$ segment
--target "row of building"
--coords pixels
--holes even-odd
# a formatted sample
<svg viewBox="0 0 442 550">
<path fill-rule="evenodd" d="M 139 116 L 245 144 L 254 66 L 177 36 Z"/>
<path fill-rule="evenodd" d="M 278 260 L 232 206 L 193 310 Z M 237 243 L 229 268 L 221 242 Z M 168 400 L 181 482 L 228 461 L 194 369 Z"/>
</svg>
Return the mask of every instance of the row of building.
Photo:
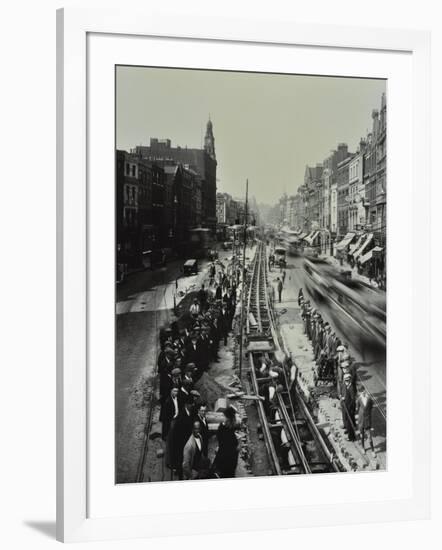
<svg viewBox="0 0 442 550">
<path fill-rule="evenodd" d="M 233 198 L 229 193 L 217 193 L 216 200 L 217 224 L 217 233 L 219 240 L 225 240 L 228 235 L 228 229 L 240 225 L 256 226 L 259 225 L 259 209 L 254 196 L 248 200 L 246 213 L 246 204 L 244 199 Z"/>
<path fill-rule="evenodd" d="M 290 196 L 286 194 L 279 200 L 279 223 L 306 232 L 323 230 L 332 242 L 338 241 L 350 232 L 368 232 L 374 235 L 374 244 L 385 249 L 386 240 L 386 97 L 383 93 L 381 100 L 380 110 L 376 109 L 372 111 L 372 128 L 366 137 L 361 139 L 355 152 L 350 152 L 346 143 L 341 143 L 322 162 L 312 166 L 306 166 L 304 180 L 295 194 Z"/>
<path fill-rule="evenodd" d="M 116 150 L 116 213 L 117 263 L 135 266 L 141 263 L 144 255 L 163 249 L 183 250 L 189 241 L 189 231 L 198 228 L 205 228 L 214 234 L 216 230 L 217 215 L 216 206 L 216 171 L 217 165 L 212 121 L 207 123 L 204 147 L 200 149 L 183 147 L 173 147 L 170 139 L 151 138 L 149 146 L 139 145 L 129 151 Z"/>
</svg>

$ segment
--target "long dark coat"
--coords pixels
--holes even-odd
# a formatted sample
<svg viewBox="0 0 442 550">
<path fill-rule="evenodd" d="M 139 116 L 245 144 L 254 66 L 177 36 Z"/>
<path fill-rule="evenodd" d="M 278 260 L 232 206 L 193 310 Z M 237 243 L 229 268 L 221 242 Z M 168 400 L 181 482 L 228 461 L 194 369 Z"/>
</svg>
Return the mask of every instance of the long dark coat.
<svg viewBox="0 0 442 550">
<path fill-rule="evenodd" d="M 238 443 L 233 426 L 229 427 L 221 423 L 217 432 L 217 437 L 219 446 L 216 457 L 214 461 L 214 465 L 221 478 L 226 478 L 235 477 L 235 472 L 238 460 Z"/>
<path fill-rule="evenodd" d="M 181 470 L 183 459 L 183 449 L 192 432 L 193 420 L 193 415 L 188 415 L 184 409 L 172 423 L 167 439 L 166 454 L 166 465 L 175 469 Z"/>
<path fill-rule="evenodd" d="M 347 387 L 344 383 L 342 386 L 342 398 L 341 402 L 342 416 L 344 426 L 347 431 L 348 438 L 351 440 L 355 440 L 355 422 L 356 400 L 356 396 L 355 391 L 352 385 Z"/>
</svg>

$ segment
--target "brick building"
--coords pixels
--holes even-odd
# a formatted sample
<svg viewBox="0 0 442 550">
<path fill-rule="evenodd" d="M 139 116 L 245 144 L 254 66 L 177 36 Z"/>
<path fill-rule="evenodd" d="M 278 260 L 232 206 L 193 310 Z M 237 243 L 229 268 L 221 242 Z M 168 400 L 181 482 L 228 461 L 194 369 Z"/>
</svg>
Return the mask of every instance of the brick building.
<svg viewBox="0 0 442 550">
<path fill-rule="evenodd" d="M 216 171 L 217 165 L 215 149 L 215 139 L 213 133 L 213 125 L 210 119 L 207 123 L 203 149 L 191 148 L 177 146 L 173 147 L 170 139 L 166 139 L 150 138 L 150 146 L 137 146 L 130 151 L 134 155 L 158 164 L 180 164 L 195 172 L 199 175 L 201 191 L 201 225 L 209 228 L 214 232 L 216 228 Z"/>
</svg>

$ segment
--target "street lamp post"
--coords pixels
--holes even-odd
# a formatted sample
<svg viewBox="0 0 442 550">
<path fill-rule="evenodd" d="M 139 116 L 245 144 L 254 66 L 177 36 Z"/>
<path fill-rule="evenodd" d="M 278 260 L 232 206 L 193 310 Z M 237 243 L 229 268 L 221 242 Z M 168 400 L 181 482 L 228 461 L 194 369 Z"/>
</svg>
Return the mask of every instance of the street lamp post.
<svg viewBox="0 0 442 550">
<path fill-rule="evenodd" d="M 240 339 L 239 362 L 239 378 L 241 381 L 242 374 L 243 352 L 243 336 L 244 314 L 245 288 L 245 284 L 246 270 L 245 266 L 246 250 L 246 236 L 247 226 L 248 204 L 248 178 L 246 181 L 246 192 L 245 211 L 244 224 L 243 247 L 243 254 L 242 277 L 242 289 L 241 304 L 240 327 Z"/>
</svg>

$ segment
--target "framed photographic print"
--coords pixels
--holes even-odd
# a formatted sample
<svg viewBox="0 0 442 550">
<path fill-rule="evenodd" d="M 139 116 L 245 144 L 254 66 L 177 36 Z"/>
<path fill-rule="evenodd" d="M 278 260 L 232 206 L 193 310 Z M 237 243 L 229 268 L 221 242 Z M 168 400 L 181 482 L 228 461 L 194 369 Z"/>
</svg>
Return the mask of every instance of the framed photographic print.
<svg viewBox="0 0 442 550">
<path fill-rule="evenodd" d="M 277 528 L 427 517 L 429 512 L 428 347 L 429 304 L 428 287 L 429 241 L 428 36 L 427 32 L 309 26 L 274 20 L 226 20 L 72 9 L 58 11 L 58 458 L 57 527 L 59 540 L 68 541 L 217 532 L 222 524 L 232 531 Z"/>
</svg>

